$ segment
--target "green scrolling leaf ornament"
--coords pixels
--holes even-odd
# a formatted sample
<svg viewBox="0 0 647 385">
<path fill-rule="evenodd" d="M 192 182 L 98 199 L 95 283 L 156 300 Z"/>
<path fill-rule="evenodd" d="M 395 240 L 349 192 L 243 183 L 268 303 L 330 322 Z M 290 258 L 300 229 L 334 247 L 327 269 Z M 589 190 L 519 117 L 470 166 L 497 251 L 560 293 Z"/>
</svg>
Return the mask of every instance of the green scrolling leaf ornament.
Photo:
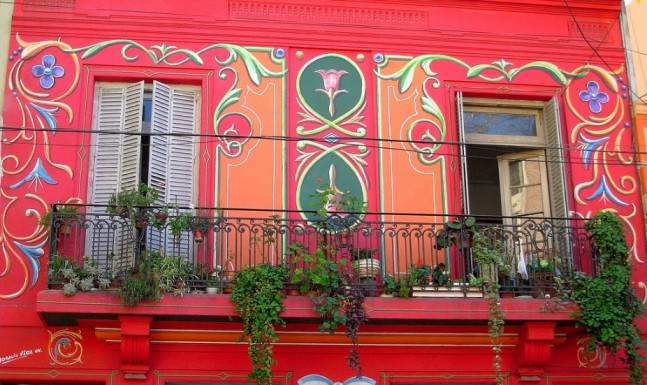
<svg viewBox="0 0 647 385">
<path fill-rule="evenodd" d="M 566 85 L 568 79 L 574 79 L 584 77 L 588 72 L 572 73 L 560 69 L 552 63 L 541 61 L 532 62 L 517 68 L 506 69 L 514 64 L 502 60 L 486 64 L 479 64 L 474 66 L 470 66 L 466 63 L 458 59 L 444 55 L 423 55 L 412 59 L 403 67 L 392 74 L 381 74 L 376 69 L 376 76 L 384 80 L 398 80 L 398 89 L 400 93 L 406 92 L 412 85 L 416 69 L 419 67 L 423 70 L 425 74 L 435 81 L 432 88 L 438 88 L 440 84 L 436 77 L 437 73 L 431 70 L 431 64 L 435 61 L 442 60 L 454 63 L 467 70 L 466 76 L 468 79 L 477 77 L 483 80 L 491 82 L 497 82 L 503 80 L 510 82 L 519 74 L 530 69 L 536 69 L 544 72 L 550 76 L 561 85 Z M 498 73 L 498 76 L 493 77 L 484 75 L 486 71 Z"/>
<path fill-rule="evenodd" d="M 139 59 L 139 55 L 135 55 L 129 54 L 130 50 L 138 50 L 147 55 L 156 65 L 163 63 L 172 66 L 180 66 L 190 61 L 198 65 L 205 65 L 201 56 L 208 51 L 218 49 L 225 49 L 230 53 L 226 60 L 221 60 L 216 57 L 214 58 L 218 64 L 226 66 L 238 60 L 239 56 L 243 62 L 250 79 L 256 86 L 260 85 L 262 77 L 282 77 L 286 72 L 286 70 L 278 72 L 271 71 L 264 66 L 258 59 L 253 56 L 247 48 L 230 44 L 214 44 L 204 48 L 196 52 L 186 49 L 178 48 L 174 46 L 164 44 L 151 46 L 150 49 L 134 41 L 125 39 L 117 39 L 94 44 L 85 47 L 70 49 L 64 49 L 63 51 L 69 53 L 83 53 L 81 59 L 89 59 L 109 47 L 123 45 L 121 51 L 121 55 L 124 60 L 128 62 L 133 62 Z"/>
<path fill-rule="evenodd" d="M 435 163 L 438 159 L 433 158 L 435 152 L 438 150 L 446 135 L 446 121 L 440 109 L 435 101 L 430 96 L 427 92 L 427 87 L 423 86 L 423 91 L 424 95 L 421 99 L 423 111 L 435 117 L 437 121 L 426 119 L 420 119 L 413 122 L 409 127 L 407 134 L 407 138 L 417 153 L 418 158 L 420 162 L 427 165 Z M 426 130 L 420 138 L 414 138 L 414 129 L 416 125 L 424 122 L 433 125 L 437 130 L 437 135 L 434 135 L 430 130 Z"/>
</svg>

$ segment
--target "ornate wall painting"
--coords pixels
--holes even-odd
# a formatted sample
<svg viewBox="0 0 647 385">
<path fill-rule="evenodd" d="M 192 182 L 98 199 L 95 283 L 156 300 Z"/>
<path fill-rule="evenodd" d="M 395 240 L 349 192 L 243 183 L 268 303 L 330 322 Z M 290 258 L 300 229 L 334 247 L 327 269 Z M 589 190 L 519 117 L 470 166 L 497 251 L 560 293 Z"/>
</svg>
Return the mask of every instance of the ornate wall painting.
<svg viewBox="0 0 647 385">
<path fill-rule="evenodd" d="M 124 39 L 74 45 L 61 40 L 26 41 L 16 35 L 15 52 L 11 54 L 7 102 L 5 106 L 6 125 L 29 130 L 21 131 L 2 130 L 2 184 L 0 192 L 0 282 L 0 299 L 14 299 L 34 288 L 41 275 L 48 238 L 47 229 L 38 224 L 38 220 L 48 209 L 51 202 L 82 203 L 86 191 L 75 191 L 75 186 L 86 186 L 87 150 L 85 131 L 91 127 L 91 119 L 84 120 L 86 126 L 81 126 L 81 111 L 74 111 L 85 95 L 79 84 L 83 64 L 113 65 L 115 69 L 136 65 L 135 74 L 145 66 L 152 66 L 140 76 L 155 76 L 162 68 L 187 67 L 187 71 L 175 70 L 177 78 L 192 78 L 191 68 L 216 68 L 219 83 L 213 85 L 227 90 L 213 103 L 208 90 L 204 90 L 205 110 L 213 114 L 213 121 L 202 119 L 202 131 L 226 135 L 201 153 L 205 166 L 215 157 L 218 165 L 214 173 L 219 180 L 229 178 L 222 198 L 221 184 L 205 200 L 209 206 L 242 191 L 272 190 L 271 201 L 258 201 L 264 207 L 283 208 L 284 171 L 281 167 L 284 152 L 280 141 L 263 141 L 249 136 L 283 136 L 284 80 L 283 50 L 245 48 L 228 44 L 214 44 L 195 50 L 165 44 L 148 46 L 140 42 Z M 265 177 L 256 179 L 254 171 Z M 228 201 L 233 206 L 242 201 Z M 251 189 L 250 180 L 257 182 Z M 267 162 L 268 153 L 273 162 Z"/>
<path fill-rule="evenodd" d="M 48 211 L 50 202 L 77 203 L 81 201 L 71 194 L 71 184 L 76 176 L 73 167 L 76 155 L 69 147 L 74 147 L 77 139 L 75 134 L 66 132 L 75 122 L 75 113 L 69 102 L 70 96 L 76 91 L 80 74 L 79 57 L 62 52 L 70 48 L 69 44 L 59 41 L 47 41 L 31 42 L 16 36 L 9 62 L 9 71 L 4 115 L 6 125 L 18 130 L 4 129 L 2 135 L 2 185 L 0 189 L 0 250 L 0 299 L 13 299 L 35 287 L 40 277 L 44 249 L 48 242 L 47 229 L 38 224 L 41 215 Z"/>
<path fill-rule="evenodd" d="M 296 51 L 290 58 L 289 82 L 295 86 L 289 105 L 289 120 L 288 135 L 295 140 L 288 141 L 288 174 L 291 178 L 288 184 L 288 208 L 311 211 L 312 194 L 328 185 L 339 196 L 347 193 L 368 204 L 368 211 L 376 211 L 377 167 L 375 144 L 376 131 L 373 117 L 372 88 L 372 65 L 363 53 L 334 53 L 311 51 Z M 302 219 L 313 219 L 313 214 L 297 214 Z M 371 220 L 370 214 L 366 219 Z"/>
<path fill-rule="evenodd" d="M 285 184 L 285 142 L 279 139 L 285 135 L 285 62 L 286 50 L 279 49 L 250 49 L 242 61 L 231 63 L 219 70 L 215 88 L 227 90 L 224 96 L 218 101 L 213 117 L 213 129 L 215 134 L 224 136 L 218 140 L 216 148 L 216 197 L 208 206 L 239 208 L 269 208 L 280 210 L 285 208 L 284 198 Z M 231 211 L 232 216 L 242 215 L 240 212 Z M 248 216 L 259 216 L 254 212 L 248 212 Z M 255 65 L 251 70 L 248 63 L 253 61 Z M 268 193 L 259 194 L 260 190 Z"/>
<path fill-rule="evenodd" d="M 48 351 L 50 358 L 52 361 L 50 365 L 57 365 L 68 366 L 82 363 L 83 347 L 81 342 L 82 338 L 81 331 L 73 332 L 66 329 L 52 333 L 52 332 L 48 330 L 49 336 Z"/>
<path fill-rule="evenodd" d="M 298 385 L 375 385 L 376 381 L 366 376 L 360 377 L 362 378 L 352 377 L 342 382 L 338 381 L 336 382 L 322 375 L 316 374 L 309 374 L 298 379 L 297 382 Z"/>
<path fill-rule="evenodd" d="M 444 114 L 430 95 L 439 100 L 445 98 L 434 89 L 424 73 L 415 71 L 410 72 L 411 87 L 403 92 L 399 92 L 398 81 L 381 78 L 380 74 L 398 72 L 409 62 L 410 58 L 394 56 L 385 57 L 380 53 L 376 53 L 372 56 L 376 66 L 377 84 L 379 155 L 381 169 L 380 178 L 380 207 L 382 212 L 381 221 L 417 223 L 434 222 L 441 223 L 445 221 L 443 214 L 448 212 L 447 204 L 450 193 L 447 183 L 448 168 L 446 160 L 453 147 L 435 143 L 446 140 L 447 126 Z M 407 255 L 406 245 L 384 238 L 382 248 L 394 255 Z M 396 266 L 394 257 L 394 266 L 385 266 L 389 274 L 406 273 L 409 264 L 417 261 L 400 261 Z M 424 258 L 430 258 L 431 250 L 425 250 L 428 254 Z M 438 216 L 428 216 L 415 214 L 438 214 Z M 451 263 L 446 260 L 447 264 L 451 269 Z"/>
<path fill-rule="evenodd" d="M 389 121 L 382 111 L 393 111 L 382 107 L 384 103 L 391 100 L 408 100 L 410 110 L 427 112 L 432 118 L 432 129 L 424 130 L 422 141 L 445 137 L 449 132 L 441 130 L 445 121 L 450 121 L 451 131 L 456 129 L 453 120 L 443 119 L 443 111 L 450 111 L 453 107 L 449 105 L 451 98 L 435 91 L 445 79 L 475 80 L 495 84 L 550 84 L 564 87 L 561 119 L 569 131 L 563 128 L 563 143 L 571 168 L 573 199 L 572 215 L 587 217 L 598 210 L 613 210 L 624 220 L 630 229 L 630 242 L 634 259 L 642 263 L 638 256 L 642 251 L 635 248 L 642 245 L 633 243 L 637 234 L 643 234 L 643 223 L 635 217 L 640 209 L 633 155 L 631 155 L 632 142 L 629 119 L 627 112 L 627 89 L 622 78 L 624 68 L 606 69 L 598 66 L 588 65 L 566 70 L 552 63 L 541 61 L 514 63 L 502 59 L 491 63 L 471 64 L 456 58 L 444 55 L 424 55 L 413 58 L 385 58 L 385 64 L 380 65 L 376 71 L 380 92 L 387 92 L 390 85 L 393 98 L 380 96 L 380 135 L 388 135 Z M 418 155 L 419 164 L 437 162 L 439 146 L 431 145 L 427 149 L 409 148 L 411 152 Z M 447 207 L 455 207 L 454 201 L 460 194 L 449 194 Z M 389 61 L 405 60 L 405 64 L 389 68 Z M 456 167 L 450 164 L 449 172 L 457 178 Z M 385 185 L 389 182 L 388 167 L 385 167 Z M 396 186 L 389 190 L 396 196 L 398 190 Z M 382 157 L 382 162 L 388 162 L 388 157 Z M 383 201 L 388 202 L 388 192 Z M 419 165 L 411 163 L 412 168 Z M 390 207 L 385 205 L 385 212 Z"/>
</svg>

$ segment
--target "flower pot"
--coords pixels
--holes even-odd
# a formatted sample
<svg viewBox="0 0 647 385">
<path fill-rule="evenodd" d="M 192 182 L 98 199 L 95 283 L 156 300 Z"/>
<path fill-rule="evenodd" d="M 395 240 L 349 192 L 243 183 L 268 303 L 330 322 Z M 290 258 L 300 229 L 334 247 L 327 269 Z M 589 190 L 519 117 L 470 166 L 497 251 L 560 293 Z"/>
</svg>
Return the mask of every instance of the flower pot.
<svg viewBox="0 0 647 385">
<path fill-rule="evenodd" d="M 483 282 L 485 283 L 489 283 L 498 282 L 498 268 L 496 264 L 482 264 L 480 265 L 481 273 L 481 277 L 483 278 Z"/>
<path fill-rule="evenodd" d="M 64 283 L 60 282 L 51 282 L 53 283 L 49 283 L 48 286 L 50 290 L 62 290 L 64 286 Z"/>
<path fill-rule="evenodd" d="M 286 289 L 286 295 L 291 296 L 298 296 L 302 294 L 298 288 L 288 288 L 290 289 Z"/>
<path fill-rule="evenodd" d="M 121 287 L 121 280 L 117 279 L 111 279 L 109 288 L 107 289 L 110 290 L 115 290 Z"/>
<path fill-rule="evenodd" d="M 161 211 L 157 211 L 159 212 L 155 212 L 154 215 L 159 223 L 161 224 L 159 225 L 164 225 L 166 222 L 168 218 L 168 216 L 165 212 Z"/>
<path fill-rule="evenodd" d="M 220 292 L 220 288 L 218 287 L 206 287 L 206 294 L 219 294 Z"/>
<path fill-rule="evenodd" d="M 362 292 L 365 297 L 373 297 L 377 296 L 377 287 L 376 283 L 375 278 L 371 277 L 362 277 L 364 278 L 360 278 L 360 285 Z"/>
<path fill-rule="evenodd" d="M 195 228 L 193 232 L 194 232 L 194 242 L 198 244 L 202 243 L 203 241 L 203 235 L 202 231 L 198 228 Z"/>
<path fill-rule="evenodd" d="M 68 236 L 72 234 L 72 228 L 69 224 L 69 222 L 63 222 L 59 229 L 59 234 L 64 236 Z"/>
<path fill-rule="evenodd" d="M 357 267 L 356 271 L 360 279 L 363 278 L 374 278 L 380 275 L 380 261 L 373 259 L 361 259 L 356 262 L 357 263 Z"/>
<path fill-rule="evenodd" d="M 339 232 L 340 244 L 345 245 L 346 245 L 349 243 L 349 239 L 350 235 L 349 231 L 345 230 Z"/>
</svg>

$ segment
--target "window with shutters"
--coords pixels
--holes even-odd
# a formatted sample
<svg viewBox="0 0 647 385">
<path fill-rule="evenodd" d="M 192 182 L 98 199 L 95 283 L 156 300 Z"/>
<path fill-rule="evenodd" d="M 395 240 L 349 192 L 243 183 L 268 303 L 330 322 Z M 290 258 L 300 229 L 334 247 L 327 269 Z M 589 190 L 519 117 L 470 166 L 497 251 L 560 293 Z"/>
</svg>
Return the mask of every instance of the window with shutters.
<svg viewBox="0 0 647 385">
<path fill-rule="evenodd" d="M 97 83 L 95 97 L 90 179 L 89 200 L 94 205 L 107 205 L 110 195 L 122 189 L 133 189 L 141 182 L 160 191 L 158 205 L 171 204 L 188 208 L 194 204 L 195 190 L 195 164 L 196 138 L 193 134 L 199 132 L 200 87 L 169 85 L 156 81 L 147 84 L 143 81 L 132 84 L 114 83 Z M 88 239 L 87 246 L 106 250 L 87 250 L 96 256 L 113 253 L 121 259 L 120 263 L 131 263 L 134 251 L 128 241 L 134 230 L 130 228 L 118 228 L 113 236 L 115 245 L 106 246 L 109 242 Z M 100 236 L 98 232 L 90 232 L 89 238 Z"/>
<path fill-rule="evenodd" d="M 566 217 L 564 166 L 556 98 L 548 102 L 465 98 L 458 94 L 457 103 L 461 144 L 461 155 L 463 182 L 463 199 L 466 211 L 473 216 L 483 216 L 483 221 L 498 222 L 493 217 L 511 217 L 501 220 L 505 224 L 517 224 L 529 217 Z"/>
</svg>

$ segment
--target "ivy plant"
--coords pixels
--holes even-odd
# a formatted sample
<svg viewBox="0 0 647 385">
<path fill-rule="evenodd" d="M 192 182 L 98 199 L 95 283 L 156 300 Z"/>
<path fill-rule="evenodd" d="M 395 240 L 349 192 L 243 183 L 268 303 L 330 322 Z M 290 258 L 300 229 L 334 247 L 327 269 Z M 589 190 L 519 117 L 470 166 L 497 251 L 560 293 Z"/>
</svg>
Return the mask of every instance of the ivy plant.
<svg viewBox="0 0 647 385">
<path fill-rule="evenodd" d="M 270 384 L 273 377 L 271 367 L 276 364 L 273 354 L 272 344 L 278 340 L 276 333 L 275 326 L 280 325 L 285 328 L 286 323 L 279 315 L 284 309 L 282 290 L 286 282 L 289 270 L 283 266 L 275 266 L 267 264 L 261 264 L 243 269 L 236 273 L 235 280 L 236 284 L 229 299 L 234 305 L 234 310 L 239 313 L 243 323 L 243 332 L 238 341 L 248 340 L 248 352 L 252 365 L 252 370 L 247 377 L 248 381 L 254 381 L 259 384 Z"/>
<path fill-rule="evenodd" d="M 634 384 L 642 384 L 645 357 L 639 352 L 647 347 L 641 337 L 641 332 L 635 322 L 643 315 L 644 307 L 631 285 L 631 275 L 632 269 L 629 251 L 622 224 L 614 212 L 600 211 L 584 225 L 593 239 L 600 272 L 594 277 L 585 276 L 582 272 L 575 272 L 570 283 L 570 299 L 579 304 L 579 310 L 573 314 L 579 327 L 583 327 L 590 336 L 590 341 L 587 347 L 592 352 L 598 344 L 615 358 L 618 352 L 624 350 L 625 355 L 621 359 L 628 370 L 630 382 Z"/>
<path fill-rule="evenodd" d="M 494 356 L 493 363 L 496 383 L 501 385 L 502 381 L 501 362 L 501 348 L 498 339 L 504 332 L 504 322 L 505 314 L 500 306 L 499 290 L 500 286 L 497 279 L 491 279 L 491 276 L 485 287 L 489 303 L 489 308 L 488 329 L 493 345 Z M 493 245 L 488 236 L 478 232 L 474 232 L 472 248 L 475 262 L 480 265 L 480 270 L 481 276 L 478 278 L 480 286 L 484 284 L 487 277 L 484 277 L 484 266 L 491 265 L 489 266 L 498 265 L 506 254 L 505 245 L 498 240 L 494 240 Z M 470 285 L 477 284 L 476 279 L 470 279 Z"/>
</svg>

